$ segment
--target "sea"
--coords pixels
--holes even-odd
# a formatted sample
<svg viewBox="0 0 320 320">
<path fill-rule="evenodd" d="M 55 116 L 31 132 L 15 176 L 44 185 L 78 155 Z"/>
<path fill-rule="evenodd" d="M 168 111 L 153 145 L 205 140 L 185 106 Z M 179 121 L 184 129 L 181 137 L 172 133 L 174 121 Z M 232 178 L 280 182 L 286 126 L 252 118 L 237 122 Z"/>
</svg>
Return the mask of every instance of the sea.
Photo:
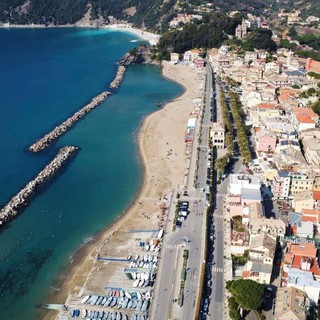
<svg viewBox="0 0 320 320">
<path fill-rule="evenodd" d="M 39 190 L 30 203 L 10 224 L 0 230 L 0 319 L 29 320 L 37 319 L 39 314 L 38 304 L 51 303 L 47 299 L 50 290 L 60 290 L 55 285 L 60 274 L 64 272 L 72 260 L 75 253 L 91 239 L 115 221 L 124 211 L 138 192 L 142 177 L 142 169 L 138 153 L 136 135 L 144 117 L 158 110 L 158 104 L 163 103 L 181 94 L 183 90 L 181 86 L 162 77 L 159 66 L 129 66 L 121 87 L 109 98 L 80 121 L 67 133 L 55 141 L 48 149 L 34 155 L 26 149 L 39 138 L 89 102 L 95 96 L 108 88 L 117 71 L 117 61 L 129 50 L 137 45 L 138 37 L 130 33 L 110 30 L 63 28 L 43 29 L 0 29 L 0 203 L 1 207 L 41 170 L 55 155 L 62 146 L 69 145 L 80 146 L 80 151 L 58 174 Z"/>
</svg>

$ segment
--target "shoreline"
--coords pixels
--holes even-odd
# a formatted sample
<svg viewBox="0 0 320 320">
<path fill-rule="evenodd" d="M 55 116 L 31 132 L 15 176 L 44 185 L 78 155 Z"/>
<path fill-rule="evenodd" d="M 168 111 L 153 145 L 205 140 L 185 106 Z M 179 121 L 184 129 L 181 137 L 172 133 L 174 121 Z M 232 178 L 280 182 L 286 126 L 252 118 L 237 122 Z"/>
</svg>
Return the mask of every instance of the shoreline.
<svg viewBox="0 0 320 320">
<path fill-rule="evenodd" d="M 159 40 L 161 36 L 157 34 L 148 31 L 144 31 L 138 28 L 127 25 L 105 25 L 97 27 L 92 25 L 84 24 L 80 24 L 54 25 L 29 24 L 28 25 L 10 24 L 0 23 L 0 29 L 42 29 L 65 28 L 79 28 L 99 30 L 110 30 L 130 33 L 137 36 L 141 40 L 148 41 L 152 45 L 156 45 Z"/>
<path fill-rule="evenodd" d="M 155 202 L 159 196 L 167 195 L 168 189 L 176 188 L 183 180 L 186 162 L 184 152 L 184 132 L 189 114 L 193 109 L 191 98 L 196 98 L 196 93 L 199 81 L 195 79 L 190 79 L 186 74 L 195 76 L 195 72 L 186 66 L 174 66 L 167 63 L 161 67 L 161 75 L 166 79 L 177 83 L 182 86 L 184 90 L 182 94 L 165 103 L 164 107 L 140 119 L 141 123 L 135 136 L 138 148 L 138 154 L 141 165 L 141 184 L 135 196 L 125 209 L 112 224 L 108 226 L 85 245 L 79 248 L 73 255 L 65 270 L 60 274 L 49 293 L 47 298 L 50 303 L 64 303 L 70 294 L 76 294 L 81 286 L 92 280 L 89 276 L 95 268 L 95 255 L 101 251 L 103 246 L 107 243 L 111 246 L 115 244 L 120 233 L 128 230 L 131 223 L 135 228 L 138 223 L 141 228 L 149 226 L 153 227 L 159 223 L 159 218 L 151 215 L 147 219 L 152 221 L 143 220 L 139 215 L 141 207 L 148 213 L 155 209 Z M 166 123 L 175 120 L 179 125 L 179 133 L 173 147 L 177 147 L 174 151 L 180 152 L 176 156 L 178 163 L 172 166 L 171 159 L 160 158 L 166 149 L 171 137 L 172 133 L 167 133 L 168 129 L 159 125 L 155 128 L 153 123 L 157 124 L 161 122 Z M 39 313 L 40 319 L 56 319 L 56 313 L 42 310 Z M 154 139 L 154 133 L 167 134 L 166 139 Z M 99 275 L 94 274 L 93 281 L 98 282 Z M 158 169 L 158 161 L 160 161 L 165 168 Z M 180 112 L 187 105 L 184 115 Z M 176 131 L 176 127 L 172 125 L 170 130 Z M 180 72 L 175 72 L 177 68 L 181 69 Z M 161 143 L 161 150 L 157 149 Z M 139 219 L 132 224 L 132 220 Z M 154 143 L 155 147 L 149 144 Z M 183 104 L 180 100 L 185 100 Z M 152 169 L 157 169 L 157 173 Z M 159 182 L 160 186 L 156 187 Z"/>
</svg>

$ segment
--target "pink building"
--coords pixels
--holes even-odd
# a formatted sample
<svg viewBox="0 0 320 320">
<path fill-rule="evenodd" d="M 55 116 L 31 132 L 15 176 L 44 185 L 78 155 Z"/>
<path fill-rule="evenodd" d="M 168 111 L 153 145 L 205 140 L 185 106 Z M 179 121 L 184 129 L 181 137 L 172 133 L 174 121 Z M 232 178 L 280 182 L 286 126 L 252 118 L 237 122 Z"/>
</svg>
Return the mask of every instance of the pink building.
<svg viewBox="0 0 320 320">
<path fill-rule="evenodd" d="M 280 171 L 275 177 L 272 184 L 272 191 L 275 199 L 284 199 L 288 198 L 289 194 L 291 177 L 290 176 L 288 173 L 289 172 Z"/>
<path fill-rule="evenodd" d="M 262 152 L 272 152 L 275 150 L 276 144 L 276 136 L 274 132 L 267 130 L 261 129 L 256 135 L 256 139 L 257 151 Z"/>
</svg>

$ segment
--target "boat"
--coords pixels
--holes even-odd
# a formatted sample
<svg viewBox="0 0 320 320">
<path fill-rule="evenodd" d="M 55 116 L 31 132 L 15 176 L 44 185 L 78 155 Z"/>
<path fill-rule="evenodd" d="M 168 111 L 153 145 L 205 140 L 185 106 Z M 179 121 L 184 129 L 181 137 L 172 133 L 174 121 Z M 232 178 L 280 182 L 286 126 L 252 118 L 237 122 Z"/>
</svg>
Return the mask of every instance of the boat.
<svg viewBox="0 0 320 320">
<path fill-rule="evenodd" d="M 120 290 L 120 297 L 124 297 L 125 293 L 124 290 Z"/>
<path fill-rule="evenodd" d="M 151 299 L 151 292 L 150 291 L 146 291 L 145 297 L 148 301 L 149 300 Z"/>
<path fill-rule="evenodd" d="M 148 257 L 146 256 L 148 255 L 144 255 L 143 257 L 143 261 L 146 262 L 147 262 Z"/>
<path fill-rule="evenodd" d="M 150 250 L 150 246 L 147 244 L 145 247 L 146 251 L 149 251 Z"/>
<path fill-rule="evenodd" d="M 135 260 L 138 260 L 139 259 L 139 255 L 136 255 L 135 258 Z"/>
<path fill-rule="evenodd" d="M 107 307 L 111 304 L 113 297 L 111 296 L 110 295 L 107 299 L 106 303 L 105 304 L 106 308 Z"/>
<path fill-rule="evenodd" d="M 128 320 L 128 316 L 125 314 L 123 314 L 122 320 Z"/>
<path fill-rule="evenodd" d="M 147 287 L 149 285 L 149 281 L 147 280 L 146 280 L 143 285 L 145 287 Z"/>
<path fill-rule="evenodd" d="M 84 318 L 88 317 L 87 316 L 87 310 L 85 309 L 82 310 L 82 315 L 80 315 Z"/>
<path fill-rule="evenodd" d="M 153 262 L 157 263 L 158 259 L 158 258 L 155 254 L 153 257 Z"/>
<path fill-rule="evenodd" d="M 132 300 L 129 300 L 127 307 L 127 309 L 131 309 L 132 307 Z"/>
<path fill-rule="evenodd" d="M 117 313 L 117 315 L 116 320 L 121 320 L 122 318 L 122 314 L 121 313 Z"/>
<path fill-rule="evenodd" d="M 154 251 L 155 249 L 155 245 L 152 245 L 150 249 L 150 251 Z"/>
<path fill-rule="evenodd" d="M 137 274 L 138 273 L 134 272 L 130 275 L 132 275 L 132 277 L 134 280 L 137 279 Z"/>
<path fill-rule="evenodd" d="M 153 257 L 151 256 L 153 255 L 149 255 L 148 258 L 148 262 L 152 262 Z"/>
<path fill-rule="evenodd" d="M 143 300 L 138 300 L 136 310 L 140 311 L 142 306 Z"/>
<path fill-rule="evenodd" d="M 108 319 L 109 315 L 109 311 L 105 311 L 105 313 L 103 319 L 106 320 Z"/>
<path fill-rule="evenodd" d="M 137 292 L 137 296 L 138 300 L 140 300 L 142 296 L 140 292 Z"/>
<path fill-rule="evenodd" d="M 129 254 L 127 257 L 127 260 L 131 260 L 132 258 L 131 254 L 130 256 Z"/>
<path fill-rule="evenodd" d="M 138 285 L 140 281 L 139 280 L 138 278 L 133 284 L 133 288 L 134 286 L 136 288 Z"/>
<path fill-rule="evenodd" d="M 132 315 L 131 320 L 137 320 L 137 315 L 133 314 L 135 315 Z"/>
<path fill-rule="evenodd" d="M 106 303 L 107 299 L 106 297 L 103 297 L 103 299 L 101 303 L 101 305 L 105 306 L 103 305 Z"/>
<path fill-rule="evenodd" d="M 142 287 L 144 284 L 144 280 L 140 280 L 139 285 L 138 283 L 138 287 Z"/>
<path fill-rule="evenodd" d="M 114 307 L 117 303 L 117 298 L 113 298 L 110 304 L 110 307 Z"/>
<path fill-rule="evenodd" d="M 87 303 L 87 302 L 90 298 L 92 296 L 88 295 L 84 297 L 81 302 L 83 304 Z"/>
<path fill-rule="evenodd" d="M 148 309 L 149 305 L 149 301 L 147 300 L 146 299 L 143 303 L 141 310 L 143 312 L 144 312 Z"/>
<path fill-rule="evenodd" d="M 117 314 L 116 312 L 113 312 L 111 318 L 112 320 L 116 320 Z"/>
<path fill-rule="evenodd" d="M 137 300 L 132 300 L 132 309 L 136 309 L 137 305 Z"/>
<path fill-rule="evenodd" d="M 131 294 L 129 293 L 131 292 L 125 291 L 125 296 L 130 299 L 132 298 Z"/>
<path fill-rule="evenodd" d="M 158 233 L 158 234 L 157 238 L 160 239 L 163 237 L 164 231 L 163 229 L 160 229 Z"/>
</svg>

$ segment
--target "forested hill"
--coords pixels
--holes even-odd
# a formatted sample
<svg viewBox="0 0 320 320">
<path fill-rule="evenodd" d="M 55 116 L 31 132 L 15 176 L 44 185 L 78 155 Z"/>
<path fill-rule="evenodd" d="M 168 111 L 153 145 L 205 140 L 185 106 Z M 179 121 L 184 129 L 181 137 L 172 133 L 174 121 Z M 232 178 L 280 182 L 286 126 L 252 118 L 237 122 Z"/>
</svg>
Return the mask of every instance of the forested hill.
<svg viewBox="0 0 320 320">
<path fill-rule="evenodd" d="M 275 0 L 173 0 L 0 0 L 0 22 L 4 23 L 19 24 L 51 24 L 56 25 L 73 24 L 85 17 L 87 20 L 94 20 L 99 18 L 100 23 L 110 23 L 108 17 L 112 16 L 117 19 L 122 20 L 126 20 L 139 27 L 144 26 L 149 29 L 156 30 L 161 32 L 165 30 L 170 20 L 178 13 L 194 13 L 198 14 L 207 11 L 219 11 L 223 12 L 228 11 L 237 10 L 245 13 L 250 12 L 258 15 L 264 13 L 278 10 L 279 6 L 286 9 L 291 9 L 295 7 L 313 12 L 317 7 L 318 0 L 283 0 L 281 1 Z"/>
</svg>

